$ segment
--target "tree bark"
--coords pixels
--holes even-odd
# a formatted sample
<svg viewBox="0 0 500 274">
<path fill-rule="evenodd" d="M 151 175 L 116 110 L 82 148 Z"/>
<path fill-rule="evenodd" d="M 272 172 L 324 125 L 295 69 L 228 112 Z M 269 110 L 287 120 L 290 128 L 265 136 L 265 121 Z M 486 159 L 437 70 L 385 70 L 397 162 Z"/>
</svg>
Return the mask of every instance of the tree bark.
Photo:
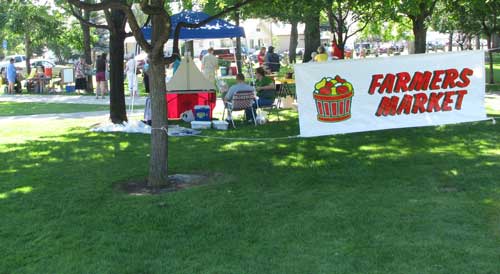
<svg viewBox="0 0 500 274">
<path fill-rule="evenodd" d="M 122 11 L 113 9 L 111 12 L 111 18 L 107 21 L 112 23 L 109 25 L 110 31 L 109 47 L 110 69 L 110 118 L 113 124 L 120 124 L 128 120 L 127 117 L 123 81 L 124 83 L 124 42 L 126 37 L 124 20 L 126 20 L 125 14 Z"/>
<path fill-rule="evenodd" d="M 27 75 L 29 75 L 31 72 L 30 59 L 32 51 L 31 46 L 31 40 L 29 34 L 29 32 L 26 32 L 25 35 L 25 54 L 26 58 L 25 62 L 27 71 Z"/>
<path fill-rule="evenodd" d="M 415 54 L 421 53 L 425 53 L 426 51 L 426 38 L 427 28 L 425 25 L 425 18 L 421 16 L 416 16 L 418 17 L 410 18 L 412 19 L 413 27 L 413 31 L 415 39 Z"/>
<path fill-rule="evenodd" d="M 291 23 L 290 44 L 289 42 L 289 59 L 290 63 L 296 63 L 296 51 L 298 44 L 298 21 L 293 20 L 289 23 Z"/>
<path fill-rule="evenodd" d="M 448 43 L 448 51 L 451 52 L 453 48 L 453 36 L 454 34 L 452 30 L 449 34 Z"/>
<path fill-rule="evenodd" d="M 83 46 L 84 50 L 85 62 L 88 64 L 92 64 L 91 51 L 91 50 L 90 27 L 84 23 L 80 22 L 83 34 Z M 92 75 L 88 76 L 87 77 L 87 87 L 86 92 L 89 93 L 93 93 L 93 79 Z M 90 15 L 90 11 L 88 11 L 84 10 L 84 14 L 83 17 L 88 21 L 89 21 Z"/>
<path fill-rule="evenodd" d="M 190 41 L 186 41 L 184 45 L 185 47 L 185 52 L 189 52 L 189 54 L 193 59 L 194 57 L 194 41 L 192 40 L 188 40 Z"/>
<path fill-rule="evenodd" d="M 478 50 L 480 49 L 480 37 L 481 36 L 477 35 L 475 37 L 475 49 Z"/>
<path fill-rule="evenodd" d="M 311 53 L 316 51 L 321 44 L 320 39 L 320 21 L 319 10 L 317 13 L 308 15 L 306 16 L 304 33 L 305 43 L 304 55 L 303 62 L 307 62 L 311 60 Z"/>
<path fill-rule="evenodd" d="M 241 43 L 241 37 L 236 37 L 236 47 L 235 51 L 236 59 L 236 64 L 238 72 L 238 73 L 242 73 L 242 62 Z M 240 15 L 239 11 L 236 11 L 235 14 L 235 24 L 238 28 L 240 25 Z"/>
<path fill-rule="evenodd" d="M 148 185 L 153 187 L 166 186 L 170 184 L 168 180 L 168 134 L 164 131 L 168 128 L 167 113 L 167 106 L 165 96 L 166 89 L 165 76 L 165 60 L 163 52 L 164 42 L 159 42 L 164 33 L 168 33 L 169 29 L 165 29 L 166 23 L 169 19 L 160 15 L 153 15 L 151 20 L 152 26 L 152 33 L 151 44 L 155 45 L 147 56 L 150 62 L 150 89 L 152 116 L 151 147 L 149 171 L 148 181 Z M 162 6 L 163 1 L 159 0 L 153 2 L 158 6 Z"/>
<path fill-rule="evenodd" d="M 489 63 L 489 84 L 493 84 L 495 83 L 494 79 L 493 60 L 493 52 L 490 50 L 488 51 Z M 488 49 L 493 49 L 492 48 L 492 35 L 488 35 L 487 39 L 487 43 Z"/>
</svg>

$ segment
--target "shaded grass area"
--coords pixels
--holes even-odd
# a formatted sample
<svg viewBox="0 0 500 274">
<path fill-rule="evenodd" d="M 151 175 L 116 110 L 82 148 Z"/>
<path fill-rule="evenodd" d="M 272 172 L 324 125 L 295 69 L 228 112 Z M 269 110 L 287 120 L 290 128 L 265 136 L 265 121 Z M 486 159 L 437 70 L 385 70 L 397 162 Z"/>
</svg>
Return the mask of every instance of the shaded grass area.
<svg viewBox="0 0 500 274">
<path fill-rule="evenodd" d="M 314 138 L 249 141 L 245 140 L 223 140 L 193 137 L 169 138 L 169 169 L 171 173 L 220 173 L 224 175 L 210 184 L 160 196 L 129 196 L 114 190 L 115 183 L 147 176 L 150 135 L 88 133 L 87 126 L 96 122 L 90 119 L 69 122 L 51 121 L 37 127 L 30 121 L 15 125 L 25 128 L 21 141 L 14 138 L 19 133 L 9 133 L 8 126 L 0 129 L 0 136 L 13 137 L 0 141 L 0 214 L 3 218 L 0 233 L 0 273 L 408 273 L 497 273 L 500 265 L 500 125 L 485 122 L 433 127 L 390 130 Z M 282 122 L 275 121 L 258 127 L 243 125 L 229 132 L 205 131 L 206 135 L 221 137 L 274 137 L 298 135 L 298 121 L 295 113 L 281 112 Z"/>
<path fill-rule="evenodd" d="M 74 104 L 60 103 L 39 103 L 31 102 L 27 103 L 13 102 L 0 102 L 0 116 L 8 116 L 27 115 L 38 114 L 61 113 L 73 113 L 77 112 L 98 111 L 109 110 L 109 106 L 105 105 Z"/>
</svg>

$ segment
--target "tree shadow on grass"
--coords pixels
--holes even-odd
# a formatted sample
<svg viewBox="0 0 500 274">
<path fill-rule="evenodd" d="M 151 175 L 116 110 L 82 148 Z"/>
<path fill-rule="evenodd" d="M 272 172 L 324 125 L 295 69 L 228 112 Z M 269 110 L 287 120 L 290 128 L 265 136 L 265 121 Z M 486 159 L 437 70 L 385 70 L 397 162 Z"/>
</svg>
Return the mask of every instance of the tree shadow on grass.
<svg viewBox="0 0 500 274">
<path fill-rule="evenodd" d="M 429 262 L 421 258 L 407 260 L 415 254 L 429 254 L 460 273 L 459 262 L 467 262 L 474 270 L 473 258 L 490 258 L 494 253 L 471 254 L 460 252 L 462 246 L 474 246 L 478 237 L 470 231 L 488 232 L 482 222 L 492 216 L 478 214 L 478 204 L 487 199 L 492 203 L 481 205 L 496 211 L 499 198 L 498 185 L 500 126 L 486 122 L 445 126 L 391 130 L 310 138 L 242 140 L 225 140 L 200 137 L 169 138 L 169 173 L 196 174 L 221 174 L 212 184 L 166 195 L 132 197 L 114 190 L 115 183 L 147 176 L 150 135 L 90 133 L 78 127 L 63 135 L 47 137 L 18 144 L 6 144 L 1 152 L 0 195 L 1 212 L 7 222 L 0 233 L 10 252 L 41 273 L 55 272 L 42 268 L 48 265 L 64 265 L 65 255 L 77 251 L 78 261 L 88 263 L 70 270 L 93 268 L 102 273 L 126 273 L 127 267 L 145 267 L 143 257 L 161 253 L 161 262 L 150 262 L 156 265 L 167 265 L 173 269 L 194 273 L 217 268 L 216 264 L 223 261 L 233 273 L 244 272 L 242 262 L 255 266 L 254 273 L 268 273 L 279 268 L 284 273 L 322 272 L 319 265 L 344 267 L 346 273 L 360 272 L 354 258 L 363 258 L 363 268 L 398 273 L 406 272 L 393 265 L 407 265 L 414 269 L 423 269 Z M 203 131 L 204 135 L 219 137 L 276 137 L 298 135 L 297 119 L 256 127 L 249 125 L 225 132 Z M 116 257 L 119 253 L 121 263 L 103 263 L 98 270 L 94 262 Z M 97 254 L 88 252 L 96 246 L 101 248 Z M 452 234 L 458 228 L 462 229 L 455 238 Z M 14 261 L 7 257 L 3 266 Z M 305 258 L 298 255 L 306 252 L 310 257 Z"/>
</svg>

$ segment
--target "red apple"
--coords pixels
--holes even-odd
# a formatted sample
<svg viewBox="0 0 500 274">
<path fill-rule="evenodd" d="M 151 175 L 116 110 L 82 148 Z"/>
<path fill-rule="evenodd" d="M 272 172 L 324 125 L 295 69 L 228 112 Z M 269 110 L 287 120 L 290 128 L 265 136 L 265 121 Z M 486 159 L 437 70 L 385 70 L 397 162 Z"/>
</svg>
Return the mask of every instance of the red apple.
<svg viewBox="0 0 500 274">
<path fill-rule="evenodd" d="M 347 86 L 338 86 L 336 89 L 337 93 L 340 94 L 347 94 L 349 91 Z"/>
<path fill-rule="evenodd" d="M 337 75 L 335 78 L 335 80 L 339 83 L 345 83 L 346 81 L 346 80 L 341 78 L 341 77 Z"/>
<path fill-rule="evenodd" d="M 325 86 L 329 88 L 333 87 L 333 83 L 331 82 L 326 82 Z"/>
<path fill-rule="evenodd" d="M 322 87 L 324 88 L 319 89 L 319 93 L 325 95 L 329 95 L 331 91 L 331 89 L 325 86 L 326 87 Z"/>
</svg>

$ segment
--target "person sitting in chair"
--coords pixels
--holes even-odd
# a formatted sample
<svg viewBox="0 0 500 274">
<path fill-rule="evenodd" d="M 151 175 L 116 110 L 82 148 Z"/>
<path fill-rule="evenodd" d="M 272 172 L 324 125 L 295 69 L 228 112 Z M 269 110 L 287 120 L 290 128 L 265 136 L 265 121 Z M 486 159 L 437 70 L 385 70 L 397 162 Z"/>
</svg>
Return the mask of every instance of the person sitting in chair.
<svg viewBox="0 0 500 274">
<path fill-rule="evenodd" d="M 265 107 L 272 106 L 274 103 L 276 95 L 276 88 L 273 80 L 269 77 L 265 75 L 265 71 L 262 67 L 256 68 L 255 75 L 256 80 L 255 83 L 255 89 L 257 93 L 257 97 L 256 101 L 253 106 L 254 115 L 257 107 Z M 248 109 L 247 117 L 253 117 L 251 111 L 250 113 Z"/>
<path fill-rule="evenodd" d="M 237 92 L 244 91 L 251 91 L 255 88 L 245 83 L 245 77 L 242 73 L 238 73 L 240 74 L 237 74 L 236 79 L 237 83 L 230 87 L 223 99 L 224 103 L 231 102 L 233 97 Z M 249 117 L 252 117 L 250 112 L 250 116 L 246 115 L 247 119 L 254 119 Z"/>
</svg>

